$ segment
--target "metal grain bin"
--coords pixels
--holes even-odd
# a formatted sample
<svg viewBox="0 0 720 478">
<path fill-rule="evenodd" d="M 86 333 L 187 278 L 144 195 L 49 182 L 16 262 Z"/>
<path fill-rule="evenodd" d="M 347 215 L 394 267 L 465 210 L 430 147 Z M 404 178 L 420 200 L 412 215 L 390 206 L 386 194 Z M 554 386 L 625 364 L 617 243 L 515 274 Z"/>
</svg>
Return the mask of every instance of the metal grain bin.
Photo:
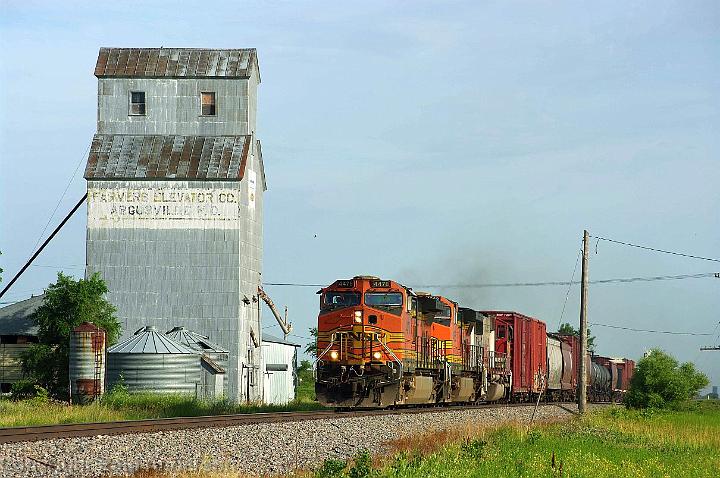
<svg viewBox="0 0 720 478">
<path fill-rule="evenodd" d="M 184 327 L 179 327 L 175 327 L 166 333 L 166 336 L 177 342 L 187 346 L 201 354 L 202 354 L 201 366 L 202 372 L 200 389 L 198 391 L 198 396 L 207 399 L 217 398 L 223 395 L 227 395 L 225 376 L 228 366 L 229 350 L 209 340 L 209 337 L 192 331 Z"/>
<path fill-rule="evenodd" d="M 116 344 L 108 349 L 107 381 L 110 388 L 122 381 L 130 392 L 142 392 L 196 394 L 196 390 L 201 381 L 200 354 L 186 346 L 177 342 L 158 332 L 154 325 L 138 330 L 134 336 L 123 342 Z"/>
<path fill-rule="evenodd" d="M 72 330 L 70 338 L 69 365 L 70 401 L 76 403 L 85 403 L 100 397 L 104 390 L 105 372 L 106 335 L 104 330 L 89 322 L 85 322 Z"/>
</svg>

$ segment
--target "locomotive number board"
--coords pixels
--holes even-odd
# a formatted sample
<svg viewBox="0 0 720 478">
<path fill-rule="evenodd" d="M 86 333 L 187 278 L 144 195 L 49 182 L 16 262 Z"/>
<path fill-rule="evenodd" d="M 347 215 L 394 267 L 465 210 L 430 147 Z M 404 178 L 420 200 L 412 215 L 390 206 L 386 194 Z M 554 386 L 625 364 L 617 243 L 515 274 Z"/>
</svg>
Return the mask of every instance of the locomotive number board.
<svg viewBox="0 0 720 478">
<path fill-rule="evenodd" d="M 391 284 L 389 280 L 371 280 L 370 284 L 372 288 L 388 288 L 392 285 Z"/>
<path fill-rule="evenodd" d="M 354 287 L 354 280 L 350 279 L 352 280 L 338 280 L 336 284 L 337 287 L 347 288 L 351 288 Z"/>
</svg>

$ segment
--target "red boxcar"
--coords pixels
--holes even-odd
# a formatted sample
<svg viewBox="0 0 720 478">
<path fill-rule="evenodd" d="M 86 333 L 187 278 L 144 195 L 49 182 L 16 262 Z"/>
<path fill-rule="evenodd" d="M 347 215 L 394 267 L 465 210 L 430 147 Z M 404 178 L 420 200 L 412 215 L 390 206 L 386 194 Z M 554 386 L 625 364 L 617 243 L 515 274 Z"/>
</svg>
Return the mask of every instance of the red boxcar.
<svg viewBox="0 0 720 478">
<path fill-rule="evenodd" d="M 630 381 L 632 378 L 635 366 L 634 361 L 627 359 L 615 360 L 617 371 L 617 380 L 613 384 L 613 389 L 623 393 L 629 391 Z"/>
<path fill-rule="evenodd" d="M 634 374 L 635 365 L 634 361 L 629 359 L 625 359 L 625 371 L 623 377 L 623 390 L 627 391 L 630 387 L 630 383 Z"/>
<path fill-rule="evenodd" d="M 547 345 L 546 326 L 544 322 L 516 312 L 496 311 L 484 311 L 482 314 L 494 316 L 496 331 L 496 352 L 509 354 L 511 358 L 512 384 L 512 394 L 538 393 L 545 388 L 545 379 L 547 372 Z"/>
</svg>

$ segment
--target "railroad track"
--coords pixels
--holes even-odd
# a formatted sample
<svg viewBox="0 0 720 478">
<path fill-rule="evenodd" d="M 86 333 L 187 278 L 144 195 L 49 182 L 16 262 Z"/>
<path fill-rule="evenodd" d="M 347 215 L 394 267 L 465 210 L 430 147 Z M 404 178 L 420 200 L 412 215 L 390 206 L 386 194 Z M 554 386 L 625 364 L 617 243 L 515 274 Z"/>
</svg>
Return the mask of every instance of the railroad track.
<svg viewBox="0 0 720 478">
<path fill-rule="evenodd" d="M 289 412 L 257 413 L 226 415 L 154 419 L 107 422 L 33 426 L 25 426 L 0 428 L 0 444 L 61 438 L 67 438 L 154 432 L 198 428 L 226 427 L 253 424 L 314 420 L 334 418 L 357 417 L 415 413 L 443 412 L 473 409 L 504 408 L 522 406 L 534 406 L 530 403 L 519 403 L 515 404 L 488 404 L 468 406 L 445 406 L 372 410 L 353 410 L 349 411 L 319 410 L 304 412 Z M 549 403 L 558 406 L 574 405 L 570 403 Z M 542 401 L 543 406 L 549 404 Z"/>
</svg>

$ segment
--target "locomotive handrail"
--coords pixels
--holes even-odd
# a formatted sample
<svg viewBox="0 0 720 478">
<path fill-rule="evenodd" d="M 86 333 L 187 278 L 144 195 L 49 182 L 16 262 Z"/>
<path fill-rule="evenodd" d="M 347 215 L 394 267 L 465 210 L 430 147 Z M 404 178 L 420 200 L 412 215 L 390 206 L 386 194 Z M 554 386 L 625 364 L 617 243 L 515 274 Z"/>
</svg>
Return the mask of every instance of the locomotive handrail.
<svg viewBox="0 0 720 478">
<path fill-rule="evenodd" d="M 378 342 L 382 345 L 385 350 L 394 360 L 394 361 L 398 363 L 399 369 L 400 372 L 398 377 L 397 380 L 401 379 L 403 375 L 403 367 L 402 363 L 394 353 L 382 340 L 378 340 Z"/>
<path fill-rule="evenodd" d="M 334 331 L 331 335 L 330 340 L 328 345 L 318 356 L 313 363 L 313 376 L 317 381 L 317 365 L 320 360 L 328 353 L 330 349 L 334 344 L 336 336 L 336 334 Z"/>
</svg>

